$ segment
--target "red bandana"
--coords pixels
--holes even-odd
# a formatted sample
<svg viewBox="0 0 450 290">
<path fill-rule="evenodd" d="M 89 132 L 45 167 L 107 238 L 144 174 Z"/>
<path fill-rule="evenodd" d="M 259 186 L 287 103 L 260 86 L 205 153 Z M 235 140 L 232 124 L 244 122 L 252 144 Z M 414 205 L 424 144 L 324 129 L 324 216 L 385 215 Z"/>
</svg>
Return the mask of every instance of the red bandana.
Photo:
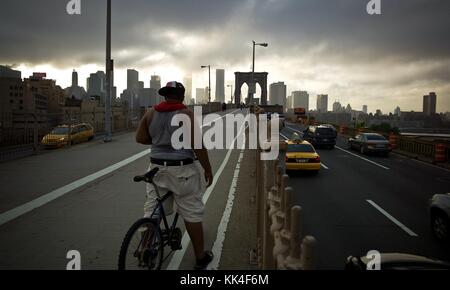
<svg viewBox="0 0 450 290">
<path fill-rule="evenodd" d="M 169 102 L 165 101 L 154 107 L 157 112 L 171 112 L 180 110 L 188 108 L 184 105 L 184 104 L 176 102 Z"/>
</svg>

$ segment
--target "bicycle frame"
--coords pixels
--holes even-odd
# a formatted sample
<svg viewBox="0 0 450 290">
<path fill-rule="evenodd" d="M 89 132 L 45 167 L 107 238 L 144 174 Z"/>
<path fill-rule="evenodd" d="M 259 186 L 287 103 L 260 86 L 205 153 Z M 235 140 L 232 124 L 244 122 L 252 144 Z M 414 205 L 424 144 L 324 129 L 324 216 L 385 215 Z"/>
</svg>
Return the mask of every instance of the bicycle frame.
<svg viewBox="0 0 450 290">
<path fill-rule="evenodd" d="M 172 237 L 173 231 L 176 227 L 178 221 L 179 215 L 180 214 L 176 213 L 173 221 L 171 226 L 169 228 L 169 226 L 164 208 L 163 204 L 167 199 L 173 195 L 173 192 L 169 192 L 162 197 L 161 197 L 157 186 L 152 182 L 151 183 L 155 189 L 157 196 L 157 205 L 153 211 L 150 217 L 152 219 L 156 212 L 159 208 L 160 216 L 163 221 L 165 229 L 165 231 L 169 231 L 169 235 L 167 240 L 166 240 L 164 244 L 167 242 L 171 241 Z M 158 226 L 160 226 L 159 223 Z"/>
</svg>

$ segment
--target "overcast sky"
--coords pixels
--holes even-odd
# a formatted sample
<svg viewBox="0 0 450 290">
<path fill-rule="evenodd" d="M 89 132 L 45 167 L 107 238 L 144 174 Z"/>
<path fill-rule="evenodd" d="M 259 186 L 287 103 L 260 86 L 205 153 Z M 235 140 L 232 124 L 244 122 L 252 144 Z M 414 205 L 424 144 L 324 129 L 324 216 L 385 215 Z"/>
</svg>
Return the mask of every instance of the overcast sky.
<svg viewBox="0 0 450 290">
<path fill-rule="evenodd" d="M 367 103 L 370 112 L 380 108 L 385 112 L 393 111 L 397 104 L 403 110 L 421 110 L 423 95 L 435 90 L 438 95 L 438 111 L 450 111 L 450 0 L 382 0 L 382 15 L 367 15 L 365 0 L 113 0 L 113 55 L 116 67 L 115 83 L 120 93 L 126 87 L 126 68 L 136 68 L 140 73 L 140 78 L 148 88 L 151 74 L 156 73 L 162 76 L 164 82 L 183 79 L 185 75 L 193 74 L 194 88 L 207 86 L 207 72 L 200 69 L 200 65 L 211 64 L 213 68 L 225 68 L 227 85 L 233 83 L 234 71 L 249 71 L 251 67 L 252 39 L 270 44 L 268 48 L 257 47 L 256 70 L 269 72 L 269 82 L 284 81 L 288 87 L 288 95 L 295 90 L 307 90 L 311 94 L 310 106 L 315 109 L 315 95 L 321 93 L 329 94 L 330 106 L 336 98 L 344 105 L 351 104 L 355 110 Z M 80 84 L 85 86 L 85 80 L 89 73 L 104 69 L 105 13 L 106 0 L 82 0 L 82 15 L 72 17 L 66 13 L 67 0 L 2 0 L 0 12 L 0 64 L 16 64 L 26 78 L 32 71 L 45 71 L 63 87 L 70 86 L 71 72 L 74 68 L 80 72 Z M 227 88 L 227 98 L 231 94 Z"/>
</svg>

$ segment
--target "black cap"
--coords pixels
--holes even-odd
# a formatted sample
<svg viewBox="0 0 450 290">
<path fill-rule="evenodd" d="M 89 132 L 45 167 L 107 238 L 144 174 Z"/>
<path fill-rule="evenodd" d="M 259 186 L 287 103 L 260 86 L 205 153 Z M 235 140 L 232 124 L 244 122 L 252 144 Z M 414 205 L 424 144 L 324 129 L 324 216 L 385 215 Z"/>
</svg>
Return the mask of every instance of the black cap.
<svg viewBox="0 0 450 290">
<path fill-rule="evenodd" d="M 174 81 L 170 81 L 172 82 L 168 82 L 166 86 L 160 89 L 158 93 L 162 96 L 174 95 L 177 96 L 183 97 L 185 93 L 185 89 L 183 85 L 181 83 Z"/>
</svg>

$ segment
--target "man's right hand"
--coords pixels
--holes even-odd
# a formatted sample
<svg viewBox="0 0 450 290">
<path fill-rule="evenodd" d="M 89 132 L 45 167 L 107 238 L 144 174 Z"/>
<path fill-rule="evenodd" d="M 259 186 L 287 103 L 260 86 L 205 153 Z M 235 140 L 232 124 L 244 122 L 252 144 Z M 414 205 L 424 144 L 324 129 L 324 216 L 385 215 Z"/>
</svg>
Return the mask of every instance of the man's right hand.
<svg viewBox="0 0 450 290">
<path fill-rule="evenodd" d="M 205 177 L 207 184 L 207 188 L 210 187 L 213 181 L 213 177 L 214 179 L 212 171 L 205 171 Z"/>
</svg>

